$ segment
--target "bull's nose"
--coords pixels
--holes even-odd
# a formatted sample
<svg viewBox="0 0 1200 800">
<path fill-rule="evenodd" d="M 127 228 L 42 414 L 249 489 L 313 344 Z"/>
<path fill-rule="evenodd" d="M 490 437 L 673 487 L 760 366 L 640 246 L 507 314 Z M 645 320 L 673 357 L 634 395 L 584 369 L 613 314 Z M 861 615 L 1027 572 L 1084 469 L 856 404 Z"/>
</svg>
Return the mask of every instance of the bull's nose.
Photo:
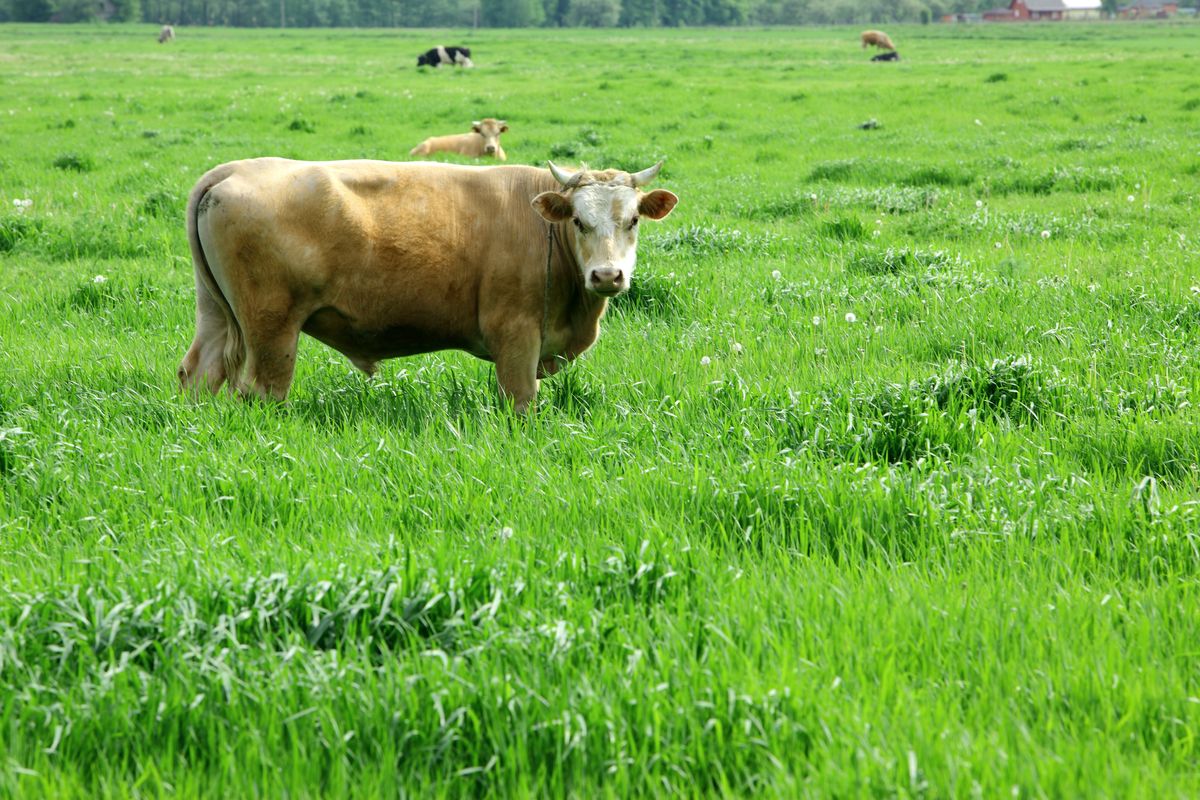
<svg viewBox="0 0 1200 800">
<path fill-rule="evenodd" d="M 485 153 L 489 154 L 493 154 L 495 151 L 495 147 L 491 146 L 487 146 L 486 148 L 485 146 Z"/>
<path fill-rule="evenodd" d="M 622 271 L 618 269 L 608 268 L 602 269 L 594 269 L 590 274 L 592 285 L 594 290 L 604 292 L 613 292 L 618 291 L 622 288 L 624 276 Z"/>
</svg>

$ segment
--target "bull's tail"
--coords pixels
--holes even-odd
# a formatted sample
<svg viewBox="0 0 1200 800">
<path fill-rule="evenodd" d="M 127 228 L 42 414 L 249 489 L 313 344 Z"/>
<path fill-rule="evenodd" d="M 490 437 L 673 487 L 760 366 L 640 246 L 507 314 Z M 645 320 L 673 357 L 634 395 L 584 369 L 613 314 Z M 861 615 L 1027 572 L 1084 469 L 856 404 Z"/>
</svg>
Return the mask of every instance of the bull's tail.
<svg viewBox="0 0 1200 800">
<path fill-rule="evenodd" d="M 232 173 L 233 169 L 230 165 L 223 165 L 204 175 L 193 189 L 189 197 L 187 212 L 187 225 L 188 237 L 197 279 L 207 291 L 224 316 L 226 324 L 226 336 L 223 354 L 223 363 L 226 379 L 232 387 L 236 389 L 241 370 L 246 358 L 245 340 L 241 327 L 231 306 L 218 284 L 205 255 L 198 233 L 198 222 L 202 204 L 208 192 Z"/>
</svg>

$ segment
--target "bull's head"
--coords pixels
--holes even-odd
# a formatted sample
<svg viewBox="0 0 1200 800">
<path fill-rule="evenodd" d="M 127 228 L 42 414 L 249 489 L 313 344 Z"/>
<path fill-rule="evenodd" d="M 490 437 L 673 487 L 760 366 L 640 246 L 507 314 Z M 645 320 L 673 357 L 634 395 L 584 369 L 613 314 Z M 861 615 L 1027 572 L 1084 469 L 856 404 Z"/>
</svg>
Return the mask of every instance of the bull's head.
<svg viewBox="0 0 1200 800">
<path fill-rule="evenodd" d="M 472 122 L 472 131 L 484 138 L 483 152 L 488 155 L 496 155 L 499 148 L 499 136 L 509 129 L 505 121 L 492 118 Z"/>
<path fill-rule="evenodd" d="M 633 174 L 614 170 L 567 172 L 549 161 L 549 169 L 565 190 L 561 192 L 543 192 L 531 201 L 542 217 L 551 222 L 571 221 L 575 228 L 575 235 L 569 238 L 585 287 L 591 292 L 606 297 L 616 296 L 629 288 L 636 261 L 637 232 L 640 217 L 658 220 L 667 216 L 678 202 L 677 196 L 665 189 L 643 193 L 638 189 L 655 178 L 662 166 L 662 161 L 651 167 Z"/>
</svg>

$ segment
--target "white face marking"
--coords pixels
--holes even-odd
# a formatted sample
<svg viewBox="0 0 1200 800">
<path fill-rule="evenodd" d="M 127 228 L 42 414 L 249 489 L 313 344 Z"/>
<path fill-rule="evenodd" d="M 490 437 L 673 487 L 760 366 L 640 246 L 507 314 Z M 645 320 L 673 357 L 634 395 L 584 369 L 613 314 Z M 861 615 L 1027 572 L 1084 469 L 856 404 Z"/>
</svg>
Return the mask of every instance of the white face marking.
<svg viewBox="0 0 1200 800">
<path fill-rule="evenodd" d="M 575 253 L 586 288 L 601 294 L 614 295 L 629 288 L 636 261 L 638 194 L 632 187 L 604 184 L 593 184 L 577 189 L 572 196 Z"/>
</svg>

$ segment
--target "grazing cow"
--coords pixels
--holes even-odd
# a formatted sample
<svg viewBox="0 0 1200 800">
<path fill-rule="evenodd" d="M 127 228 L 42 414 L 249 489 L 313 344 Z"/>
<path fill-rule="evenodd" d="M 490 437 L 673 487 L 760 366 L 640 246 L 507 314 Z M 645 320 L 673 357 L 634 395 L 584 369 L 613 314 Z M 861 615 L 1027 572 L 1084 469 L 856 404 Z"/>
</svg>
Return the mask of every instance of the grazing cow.
<svg viewBox="0 0 1200 800">
<path fill-rule="evenodd" d="M 427 51 L 418 57 L 417 67 L 428 66 L 439 67 L 446 63 L 469 68 L 474 66 L 470 58 L 471 52 L 469 48 L 456 46 L 445 47 L 440 45 Z"/>
<path fill-rule="evenodd" d="M 205 174 L 190 193 L 187 214 L 188 234 L 196 275 L 196 335 L 177 373 L 183 388 L 217 391 L 226 381 L 241 394 L 283 401 L 292 383 L 299 333 L 304 332 L 348 356 L 354 365 L 370 375 L 380 359 L 458 348 L 494 363 L 501 393 L 522 413 L 533 403 L 541 379 L 592 346 L 609 299 L 627 290 L 634 270 L 639 218 L 663 219 L 679 200 L 666 190 L 639 191 L 658 174 L 662 162 L 640 172 L 546 169 L 523 166 L 479 166 L 371 161 L 301 162 L 274 157 L 224 163 Z"/>
<path fill-rule="evenodd" d="M 875 55 L 871 59 L 872 62 L 887 62 L 900 61 L 899 53 L 893 50 L 888 52 Z"/>
<path fill-rule="evenodd" d="M 447 151 L 477 158 L 484 156 L 493 156 L 501 161 L 506 161 L 506 154 L 499 142 L 499 136 L 508 130 L 506 121 L 486 118 L 480 121 L 472 122 L 472 133 L 427 138 L 410 151 L 410 155 L 428 155 L 436 152 Z"/>
<path fill-rule="evenodd" d="M 175 33 L 173 27 L 170 25 L 163 25 L 158 36 L 158 43 L 161 44 L 175 40 Z"/>
<path fill-rule="evenodd" d="M 866 48 L 869 46 L 874 46 L 880 49 L 892 50 L 896 49 L 889 37 L 885 33 L 875 30 L 862 31 L 861 38 L 862 48 Z"/>
</svg>

